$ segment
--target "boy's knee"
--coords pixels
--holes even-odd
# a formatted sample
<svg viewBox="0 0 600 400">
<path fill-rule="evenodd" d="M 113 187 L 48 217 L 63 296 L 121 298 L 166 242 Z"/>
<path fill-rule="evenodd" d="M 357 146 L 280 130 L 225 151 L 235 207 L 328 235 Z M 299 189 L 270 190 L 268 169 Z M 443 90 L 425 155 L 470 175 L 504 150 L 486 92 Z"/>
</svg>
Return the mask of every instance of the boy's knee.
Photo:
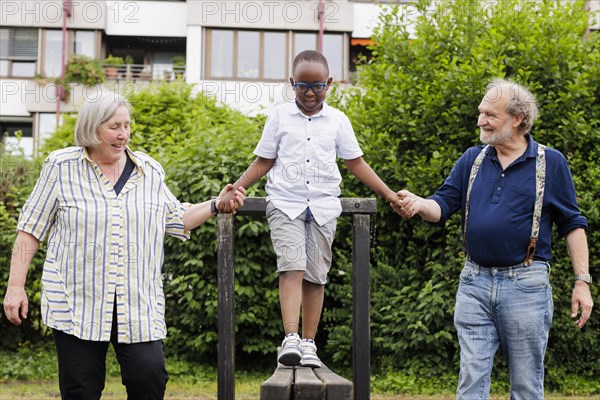
<svg viewBox="0 0 600 400">
<path fill-rule="evenodd" d="M 301 282 L 304 278 L 305 274 L 305 271 L 301 270 L 291 270 L 289 271 L 280 271 L 279 275 L 281 280 L 282 279 L 288 281 L 297 281 Z"/>
</svg>

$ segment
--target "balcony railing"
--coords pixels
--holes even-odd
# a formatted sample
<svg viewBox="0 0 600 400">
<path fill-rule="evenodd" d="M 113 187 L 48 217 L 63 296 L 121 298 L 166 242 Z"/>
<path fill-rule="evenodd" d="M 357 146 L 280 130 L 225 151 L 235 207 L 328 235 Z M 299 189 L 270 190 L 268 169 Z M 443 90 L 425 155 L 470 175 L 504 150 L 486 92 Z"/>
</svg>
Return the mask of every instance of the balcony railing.
<svg viewBox="0 0 600 400">
<path fill-rule="evenodd" d="M 165 80 L 169 81 L 174 80 L 181 79 L 185 80 L 186 66 L 174 66 L 166 64 L 103 64 L 103 68 L 107 79 L 112 80 Z"/>
</svg>

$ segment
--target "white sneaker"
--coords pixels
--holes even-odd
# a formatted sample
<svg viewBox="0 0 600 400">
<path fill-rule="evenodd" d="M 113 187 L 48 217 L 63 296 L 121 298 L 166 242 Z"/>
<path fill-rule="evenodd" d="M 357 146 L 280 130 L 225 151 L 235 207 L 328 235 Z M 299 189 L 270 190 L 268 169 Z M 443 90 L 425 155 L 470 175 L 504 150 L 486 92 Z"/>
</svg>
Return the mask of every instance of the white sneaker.
<svg viewBox="0 0 600 400">
<path fill-rule="evenodd" d="M 300 347 L 301 337 L 296 333 L 290 333 L 284 337 L 278 357 L 278 362 L 286 366 L 296 366 L 300 365 L 302 354 Z"/>
<path fill-rule="evenodd" d="M 302 353 L 301 361 L 300 364 L 305 367 L 320 368 L 322 365 L 320 360 L 317 354 L 317 349 L 315 343 L 313 339 L 302 339 L 300 346 Z"/>
</svg>

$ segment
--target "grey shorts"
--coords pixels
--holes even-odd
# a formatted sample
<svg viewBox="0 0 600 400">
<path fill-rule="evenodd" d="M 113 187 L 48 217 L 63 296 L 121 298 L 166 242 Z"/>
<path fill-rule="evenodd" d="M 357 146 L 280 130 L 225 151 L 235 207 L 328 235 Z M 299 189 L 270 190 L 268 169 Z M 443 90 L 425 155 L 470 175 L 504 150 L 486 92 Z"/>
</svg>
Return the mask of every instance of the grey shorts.
<svg viewBox="0 0 600 400">
<path fill-rule="evenodd" d="M 269 202 L 266 209 L 267 220 L 269 224 L 273 246 L 277 257 L 277 272 L 298 270 L 305 271 L 304 279 L 310 282 L 324 285 L 327 281 L 327 274 L 331 267 L 332 255 L 332 244 L 335 236 L 337 219 L 320 226 L 306 210 L 292 221 L 285 213 L 278 209 Z"/>
</svg>

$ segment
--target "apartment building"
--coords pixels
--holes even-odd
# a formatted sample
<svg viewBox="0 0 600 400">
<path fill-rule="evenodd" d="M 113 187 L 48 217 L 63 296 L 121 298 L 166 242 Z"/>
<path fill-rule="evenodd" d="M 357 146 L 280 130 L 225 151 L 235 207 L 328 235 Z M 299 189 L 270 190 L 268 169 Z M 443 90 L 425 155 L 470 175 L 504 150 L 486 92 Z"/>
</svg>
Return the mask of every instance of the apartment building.
<svg viewBox="0 0 600 400">
<path fill-rule="evenodd" d="M 34 155 L 45 137 L 54 131 L 61 113 L 75 111 L 83 98 L 93 97 L 94 91 L 83 85 L 71 85 L 67 97 L 54 81 L 62 76 L 64 65 L 75 54 L 103 61 L 109 88 L 127 93 L 140 88 L 155 80 L 184 79 L 206 93 L 249 114 L 264 112 L 275 104 L 291 99 L 293 94 L 287 82 L 291 72 L 291 61 L 294 54 L 305 49 L 320 49 L 329 59 L 331 74 L 341 84 L 351 83 L 359 54 L 368 54 L 367 46 L 381 8 L 379 3 L 387 4 L 390 0 L 160 0 L 0 0 L 0 130 L 3 142 L 9 151 L 20 149 L 28 156 Z M 597 0 L 588 2 L 595 9 L 599 9 Z M 391 3 L 409 3 L 409 0 L 392 0 Z M 108 54 L 118 58 L 107 61 Z M 599 27 L 596 20 L 591 26 Z"/>
<path fill-rule="evenodd" d="M 56 83 L 63 73 L 63 66 L 75 54 L 103 61 L 109 54 L 121 60 L 114 75 L 108 65 L 104 65 L 108 86 L 115 90 L 136 90 L 154 80 L 169 80 L 181 78 L 197 85 L 198 89 L 250 114 L 260 112 L 293 95 L 287 83 L 291 70 L 291 57 L 300 50 L 321 48 L 329 59 L 332 75 L 338 81 L 349 83 L 357 54 L 364 52 L 380 9 L 373 1 L 332 1 L 328 0 L 262 1 L 230 0 L 147 1 L 141 0 L 0 0 L 0 132 L 9 134 L 1 139 L 9 151 L 17 151 L 17 146 L 28 156 L 35 154 L 40 144 L 55 128 L 60 114 L 75 111 L 82 99 L 94 93 L 82 85 L 71 85 L 65 99 Z"/>
</svg>

